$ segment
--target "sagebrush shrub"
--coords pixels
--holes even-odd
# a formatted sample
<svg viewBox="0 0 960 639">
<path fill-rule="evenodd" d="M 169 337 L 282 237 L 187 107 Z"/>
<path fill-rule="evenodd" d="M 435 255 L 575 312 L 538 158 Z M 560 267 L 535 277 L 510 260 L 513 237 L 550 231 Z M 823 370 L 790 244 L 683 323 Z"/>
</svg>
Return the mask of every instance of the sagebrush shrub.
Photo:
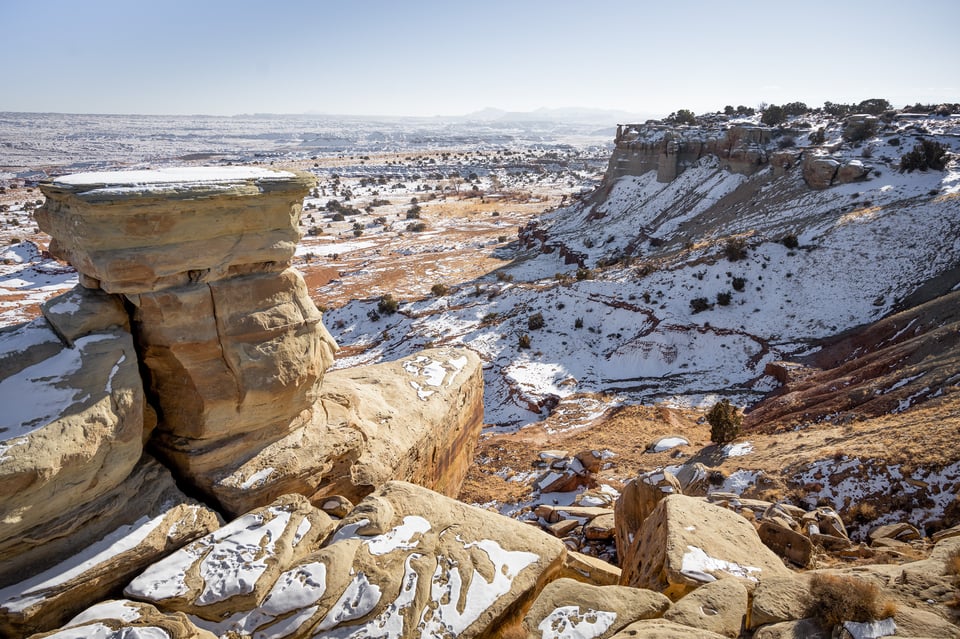
<svg viewBox="0 0 960 639">
<path fill-rule="evenodd" d="M 739 434 L 742 423 L 742 416 L 736 407 L 732 405 L 728 399 L 724 399 L 715 404 L 707 414 L 707 420 L 711 427 L 711 441 L 717 444 L 724 444 L 734 440 Z"/>
<path fill-rule="evenodd" d="M 399 302 L 393 298 L 391 294 L 386 294 L 379 299 L 378 306 L 378 310 L 380 314 L 387 315 L 391 315 L 397 312 Z"/>
<path fill-rule="evenodd" d="M 810 586 L 811 602 L 808 614 L 819 619 L 826 628 L 832 628 L 845 621 L 866 622 L 887 618 L 895 614 L 896 608 L 894 603 L 883 598 L 881 590 L 875 583 L 850 576 L 818 573 L 811 578 Z"/>
<path fill-rule="evenodd" d="M 528 328 L 531 330 L 538 330 L 544 327 L 545 323 L 544 319 L 541 313 L 539 312 L 528 317 Z"/>
<path fill-rule="evenodd" d="M 436 297 L 441 297 L 446 295 L 449 291 L 448 287 L 442 283 L 435 283 L 431 288 L 431 293 Z"/>
<path fill-rule="evenodd" d="M 518 336 L 518 347 L 521 349 L 529 349 L 531 346 L 531 339 L 529 334 L 523 333 Z"/>
</svg>

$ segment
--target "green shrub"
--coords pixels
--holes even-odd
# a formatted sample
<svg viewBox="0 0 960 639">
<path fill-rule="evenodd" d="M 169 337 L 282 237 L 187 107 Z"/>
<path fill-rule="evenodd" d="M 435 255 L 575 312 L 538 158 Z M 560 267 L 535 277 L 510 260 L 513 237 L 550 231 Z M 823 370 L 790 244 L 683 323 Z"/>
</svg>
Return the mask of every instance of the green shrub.
<svg viewBox="0 0 960 639">
<path fill-rule="evenodd" d="M 771 104 L 764 109 L 761 118 L 761 123 L 768 126 L 774 126 L 787 120 L 787 114 L 783 107 Z"/>
<path fill-rule="evenodd" d="M 717 304 L 721 306 L 727 306 L 731 303 L 732 296 L 730 292 L 719 292 L 717 295 Z"/>
<path fill-rule="evenodd" d="M 745 290 L 746 279 L 742 277 L 734 277 L 732 281 L 732 285 L 735 291 L 742 292 Z"/>
<path fill-rule="evenodd" d="M 810 144 L 815 145 L 823 145 L 825 141 L 825 132 L 824 127 L 820 127 L 817 131 L 810 133 L 808 137 Z"/>
<path fill-rule="evenodd" d="M 728 399 L 725 399 L 720 402 L 716 403 L 707 414 L 707 420 L 711 427 L 711 441 L 717 444 L 724 444 L 733 441 L 738 436 L 742 422 L 742 416 L 736 407 L 732 405 Z"/>
<path fill-rule="evenodd" d="M 541 313 L 539 312 L 528 317 L 528 328 L 531 330 L 538 330 L 544 327 L 545 323 L 544 319 Z"/>
<path fill-rule="evenodd" d="M 413 232 L 421 232 L 427 230 L 427 225 L 423 222 L 412 222 L 407 225 L 406 230 Z"/>
<path fill-rule="evenodd" d="M 575 319 L 574 326 L 575 329 L 579 329 L 583 328 L 584 323 L 582 317 L 579 317 Z"/>
<path fill-rule="evenodd" d="M 796 235 L 791 234 L 782 238 L 781 242 L 786 248 L 791 249 L 796 249 L 799 245 L 798 239 Z"/>
<path fill-rule="evenodd" d="M 393 298 L 391 294 L 386 294 L 378 301 L 378 310 L 380 314 L 391 315 L 397 312 L 399 304 L 397 300 Z"/>
<path fill-rule="evenodd" d="M 902 156 L 900 162 L 900 172 L 918 170 L 923 171 L 931 169 L 940 171 L 944 170 L 949 160 L 948 148 L 938 142 L 924 139 L 918 142 L 912 150 Z"/>
<path fill-rule="evenodd" d="M 441 297 L 447 295 L 449 291 L 448 287 L 442 283 L 435 283 L 431 288 L 431 293 L 436 297 Z"/>
<path fill-rule="evenodd" d="M 577 269 L 576 274 L 576 279 L 579 281 L 588 280 L 592 280 L 594 277 L 593 271 L 587 268 L 582 267 Z"/>
</svg>

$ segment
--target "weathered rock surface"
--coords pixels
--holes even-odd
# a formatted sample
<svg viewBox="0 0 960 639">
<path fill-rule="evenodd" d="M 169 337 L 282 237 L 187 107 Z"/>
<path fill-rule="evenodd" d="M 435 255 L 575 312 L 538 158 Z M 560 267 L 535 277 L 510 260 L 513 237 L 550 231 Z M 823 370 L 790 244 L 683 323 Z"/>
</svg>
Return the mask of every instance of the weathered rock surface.
<svg viewBox="0 0 960 639">
<path fill-rule="evenodd" d="M 836 177 L 841 165 L 838 161 L 828 156 L 811 153 L 805 153 L 802 168 L 803 177 L 809 187 L 820 190 L 825 189 L 832 185 Z"/>
<path fill-rule="evenodd" d="M 304 535 L 302 519 L 281 518 L 277 504 L 254 512 L 148 569 L 127 588 L 128 595 L 149 600 L 160 609 L 190 611 L 192 622 L 219 635 L 291 637 L 358 637 L 487 636 L 512 621 L 515 615 L 559 569 L 564 553 L 563 544 L 532 527 L 452 500 L 413 484 L 392 481 L 362 501 L 319 549 L 311 528 Z M 277 553 L 273 547 L 290 544 L 292 553 Z"/>
<path fill-rule="evenodd" d="M 765 578 L 790 575 L 782 560 L 762 544 L 752 524 L 742 517 L 724 508 L 710 504 L 700 499 L 681 495 L 669 495 L 661 501 L 642 525 L 631 546 L 632 563 L 622 566 L 621 584 L 661 591 L 675 601 L 701 585 L 726 576 L 733 576 L 755 581 Z"/>
<path fill-rule="evenodd" d="M 47 633 L 36 635 L 30 639 L 144 639 L 159 638 L 168 639 L 216 639 L 212 633 L 198 628 L 182 613 L 162 613 L 150 604 L 127 600 L 109 600 L 91 607 L 75 617 L 61 629 Z"/>
<path fill-rule="evenodd" d="M 763 625 L 800 620 L 807 616 L 811 602 L 809 582 L 809 577 L 801 574 L 792 576 L 776 577 L 762 580 L 754 590 L 751 605 L 750 628 L 756 628 Z"/>
<path fill-rule="evenodd" d="M 687 626 L 662 619 L 653 619 L 635 622 L 621 631 L 613 635 L 611 639 L 720 639 L 725 636 L 701 629 Z"/>
<path fill-rule="evenodd" d="M 45 318 L 0 333 L 0 405 L 5 406 L 0 417 L 0 542 L 12 538 L 37 525 L 50 520 L 113 489 L 125 479 L 140 458 L 144 436 L 144 396 L 132 335 L 106 316 L 103 325 L 83 321 L 72 327 L 63 317 L 74 299 L 53 299 L 46 307 L 63 311 L 56 317 L 62 333 L 70 335 L 73 345 L 65 346 Z"/>
<path fill-rule="evenodd" d="M 524 619 L 523 623 L 528 636 L 551 638 L 560 636 L 579 637 L 586 639 L 606 639 L 635 621 L 660 617 L 670 606 L 670 599 L 652 591 L 621 586 L 593 586 L 569 579 L 559 579 L 547 585 L 538 597 Z"/>
<path fill-rule="evenodd" d="M 290 269 L 279 273 L 255 274 L 202 284 L 190 284 L 160 292 L 128 296 L 136 308 L 133 317 L 134 328 L 150 378 L 150 386 L 163 417 L 160 427 L 161 445 L 174 448 L 203 450 L 216 442 L 259 430 L 270 431 L 275 440 L 290 430 L 293 419 L 316 402 L 323 373 L 332 363 L 336 344 L 321 323 L 321 315 L 310 297 L 300 273 Z"/>
<path fill-rule="evenodd" d="M 619 584 L 621 570 L 612 564 L 594 557 L 577 552 L 568 550 L 564 563 L 562 576 L 598 586 L 613 585 Z"/>
<path fill-rule="evenodd" d="M 329 516 L 314 507 L 301 495 L 285 495 L 268 506 L 251 511 L 208 535 L 191 543 L 151 566 L 127 585 L 124 591 L 126 596 L 153 603 L 162 609 L 183 611 L 211 621 L 216 621 L 240 608 L 252 609 L 261 603 L 282 573 L 316 548 L 335 526 Z"/>
<path fill-rule="evenodd" d="M 219 527 L 219 517 L 212 510 L 184 496 L 177 488 L 169 472 L 149 457 L 145 458 L 121 485 L 94 501 L 74 509 L 54 520 L 44 523 L 1 545 L 0 596 L 0 634 L 13 637 L 55 628 L 77 612 L 115 592 L 141 570 L 181 546 Z"/>
<path fill-rule="evenodd" d="M 831 632 L 822 628 L 818 621 L 814 619 L 802 619 L 800 620 L 782 622 L 764 626 L 758 629 L 753 635 L 754 639 L 830 639 Z"/>
<path fill-rule="evenodd" d="M 748 593 L 746 587 L 737 578 L 724 578 L 704 585 L 691 592 L 675 603 L 664 615 L 664 619 L 692 627 L 719 634 L 728 637 L 738 637 L 745 624 L 748 608 Z"/>
<path fill-rule="evenodd" d="M 782 557 L 801 567 L 805 567 L 809 564 L 813 550 L 813 543 L 808 537 L 776 521 L 763 520 L 758 529 L 758 534 L 762 542 L 769 548 Z"/>
<path fill-rule="evenodd" d="M 282 437 L 263 430 L 200 449 L 188 445 L 182 450 L 165 450 L 190 477 L 232 513 L 240 513 L 268 502 L 285 493 L 305 494 L 317 505 L 335 494 L 356 502 L 391 479 L 408 480 L 452 496 L 458 493 L 482 426 L 482 372 L 479 358 L 468 350 L 438 349 L 421 352 L 399 361 L 327 373 L 319 402 L 294 420 L 294 427 Z"/>
<path fill-rule="evenodd" d="M 626 566 L 634 563 L 636 547 L 633 542 L 643 523 L 661 500 L 670 494 L 682 494 L 680 483 L 669 471 L 655 471 L 642 474 L 626 482 L 615 503 L 615 538 L 617 551 L 621 566 Z"/>
<path fill-rule="evenodd" d="M 85 173 L 66 176 L 40 186 L 47 200 L 35 213 L 39 227 L 53 237 L 49 252 L 75 266 L 87 279 L 110 293 L 143 293 L 191 283 L 215 281 L 253 270 L 282 271 L 291 259 L 300 236 L 297 224 L 303 197 L 317 181 L 307 174 L 250 167 L 196 167 L 105 173 Z"/>
</svg>

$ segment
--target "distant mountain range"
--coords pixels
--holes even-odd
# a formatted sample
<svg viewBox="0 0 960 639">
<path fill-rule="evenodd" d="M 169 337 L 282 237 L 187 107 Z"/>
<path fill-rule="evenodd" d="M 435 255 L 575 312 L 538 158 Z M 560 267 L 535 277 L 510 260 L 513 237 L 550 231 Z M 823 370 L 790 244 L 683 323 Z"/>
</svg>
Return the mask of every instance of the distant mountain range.
<svg viewBox="0 0 960 639">
<path fill-rule="evenodd" d="M 473 121 L 544 121 L 586 123 L 605 125 L 624 123 L 642 122 L 658 115 L 652 113 L 630 112 L 625 111 L 578 107 L 542 108 L 531 111 L 508 111 L 492 107 L 488 107 L 481 110 L 457 117 L 458 120 Z"/>
</svg>

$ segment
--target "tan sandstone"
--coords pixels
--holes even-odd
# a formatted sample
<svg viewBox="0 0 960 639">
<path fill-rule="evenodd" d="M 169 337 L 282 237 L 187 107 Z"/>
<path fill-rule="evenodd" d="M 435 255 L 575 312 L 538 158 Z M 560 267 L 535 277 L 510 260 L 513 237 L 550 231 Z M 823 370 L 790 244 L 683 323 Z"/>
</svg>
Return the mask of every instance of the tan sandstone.
<svg viewBox="0 0 960 639">
<path fill-rule="evenodd" d="M 643 524 L 631 547 L 632 562 L 622 566 L 621 584 L 652 589 L 663 593 L 675 601 L 701 585 L 729 575 L 754 581 L 773 576 L 785 576 L 791 574 L 780 558 L 762 544 L 753 525 L 742 517 L 726 509 L 697 498 L 680 495 L 669 495 L 661 501 Z"/>
<path fill-rule="evenodd" d="M 670 599 L 653 591 L 621 586 L 593 586 L 569 579 L 559 579 L 548 584 L 537 598 L 522 622 L 528 636 L 537 637 L 577 636 L 586 639 L 606 639 L 633 622 L 640 620 L 661 617 L 670 606 Z"/>
</svg>

